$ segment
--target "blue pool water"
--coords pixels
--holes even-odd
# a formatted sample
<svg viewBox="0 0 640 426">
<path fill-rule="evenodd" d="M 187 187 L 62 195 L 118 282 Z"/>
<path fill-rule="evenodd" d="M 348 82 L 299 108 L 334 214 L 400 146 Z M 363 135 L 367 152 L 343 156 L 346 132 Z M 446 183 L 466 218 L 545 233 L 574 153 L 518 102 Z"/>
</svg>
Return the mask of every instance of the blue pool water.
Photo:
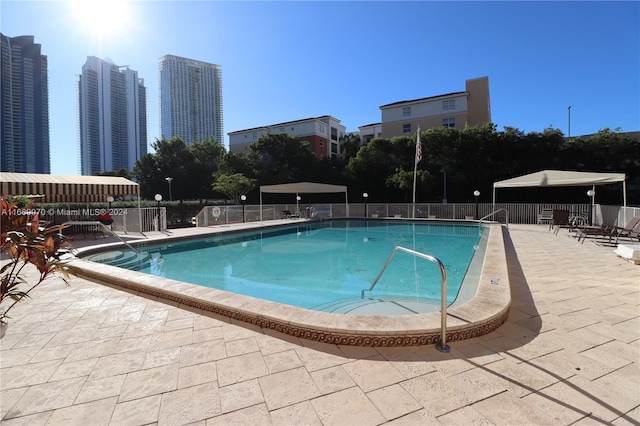
<svg viewBox="0 0 640 426">
<path fill-rule="evenodd" d="M 128 267 L 145 273 L 305 308 L 323 310 L 342 301 L 360 299 L 362 290 L 369 288 L 395 247 L 400 246 L 437 257 L 445 266 L 448 282 L 447 303 L 455 300 L 485 228 L 476 224 L 394 221 L 336 220 L 323 222 L 313 222 L 279 228 L 264 229 L 146 247 L 141 249 L 151 254 L 151 260 Z M 441 279 L 440 270 L 435 263 L 398 251 L 372 292 L 366 292 L 367 299 L 388 300 L 416 300 L 440 304 Z M 89 257 L 88 260 L 99 261 L 110 258 L 105 253 Z"/>
</svg>

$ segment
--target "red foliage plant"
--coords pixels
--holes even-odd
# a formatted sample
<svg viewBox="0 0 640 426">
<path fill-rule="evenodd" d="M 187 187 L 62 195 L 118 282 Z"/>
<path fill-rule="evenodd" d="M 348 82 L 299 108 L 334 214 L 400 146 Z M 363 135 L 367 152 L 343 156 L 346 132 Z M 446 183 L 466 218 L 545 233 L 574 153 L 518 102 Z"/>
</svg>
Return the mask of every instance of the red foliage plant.
<svg viewBox="0 0 640 426">
<path fill-rule="evenodd" d="M 19 208 L 17 202 L 12 202 L 8 196 L 4 195 L 0 199 L 0 221 L 1 240 L 0 253 L 2 257 L 0 264 L 0 305 L 7 299 L 13 300 L 12 304 L 0 313 L 0 323 L 4 323 L 8 317 L 7 312 L 19 301 L 28 296 L 30 291 L 50 276 L 59 273 L 64 282 L 68 284 L 67 280 L 73 272 L 73 268 L 60 258 L 62 248 L 68 246 L 68 238 L 60 232 L 65 226 L 59 226 L 44 227 L 39 220 L 39 216 L 33 208 L 33 200 L 27 207 Z M 25 267 L 29 264 L 35 266 L 40 274 L 37 282 L 25 291 L 18 289 L 21 284 L 29 286 L 22 274 Z"/>
</svg>

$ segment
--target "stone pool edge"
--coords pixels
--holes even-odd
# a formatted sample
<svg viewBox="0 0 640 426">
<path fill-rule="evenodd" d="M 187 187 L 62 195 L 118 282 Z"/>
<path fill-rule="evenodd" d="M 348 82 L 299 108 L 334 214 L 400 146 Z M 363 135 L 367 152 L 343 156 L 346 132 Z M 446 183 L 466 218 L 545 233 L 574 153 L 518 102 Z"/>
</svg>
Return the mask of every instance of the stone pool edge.
<svg viewBox="0 0 640 426">
<path fill-rule="evenodd" d="M 308 340 L 341 345 L 387 347 L 424 345 L 440 343 L 441 337 L 441 312 L 412 315 L 380 316 L 349 315 L 314 311 L 159 277 L 75 258 L 68 263 L 76 268 L 80 277 L 125 290 L 155 300 L 190 310 L 224 317 L 230 322 L 242 323 Z M 447 342 L 457 341 L 480 336 L 492 332 L 506 321 L 511 303 L 511 295 L 503 233 L 508 232 L 503 225 L 491 224 L 480 280 L 475 296 L 466 303 L 447 310 Z"/>
</svg>

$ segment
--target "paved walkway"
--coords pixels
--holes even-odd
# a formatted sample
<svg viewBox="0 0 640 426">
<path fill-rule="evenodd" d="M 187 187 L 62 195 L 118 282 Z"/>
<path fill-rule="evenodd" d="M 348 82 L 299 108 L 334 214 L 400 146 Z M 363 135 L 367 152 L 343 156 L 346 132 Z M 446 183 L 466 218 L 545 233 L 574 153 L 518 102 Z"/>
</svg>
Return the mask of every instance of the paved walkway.
<svg viewBox="0 0 640 426">
<path fill-rule="evenodd" d="M 450 343 L 451 353 L 443 354 L 431 346 L 400 348 L 358 348 L 321 344 L 236 325 L 223 318 L 213 318 L 73 277 L 68 287 L 56 279 L 35 289 L 31 298 L 12 309 L 9 327 L 3 327 L 0 343 L 0 417 L 3 425 L 187 425 L 365 425 L 490 424 L 501 425 L 640 424 L 640 268 L 617 257 L 611 247 L 602 247 L 589 240 L 581 245 L 564 230 L 556 237 L 543 225 L 510 225 L 509 262 L 513 301 L 508 322 L 491 334 L 474 339 Z"/>
</svg>

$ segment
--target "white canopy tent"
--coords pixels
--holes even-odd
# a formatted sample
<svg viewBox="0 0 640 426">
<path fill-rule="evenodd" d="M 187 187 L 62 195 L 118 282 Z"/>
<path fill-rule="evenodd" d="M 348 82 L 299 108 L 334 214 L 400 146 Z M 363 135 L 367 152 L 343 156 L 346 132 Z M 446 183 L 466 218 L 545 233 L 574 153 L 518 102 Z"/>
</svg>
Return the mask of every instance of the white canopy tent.
<svg viewBox="0 0 640 426">
<path fill-rule="evenodd" d="M 502 181 L 494 182 L 493 187 L 493 206 L 495 211 L 496 195 L 496 188 L 546 187 L 571 186 L 583 186 L 587 187 L 591 186 L 595 193 L 596 186 L 622 182 L 623 186 L 623 203 L 626 223 L 626 175 L 623 173 L 604 173 L 550 170 L 541 171 Z M 595 196 L 593 196 L 591 201 L 593 206 Z"/>
<path fill-rule="evenodd" d="M 345 196 L 345 203 L 348 207 L 348 201 L 347 188 L 346 186 L 307 182 L 296 182 L 298 183 L 293 183 L 270 185 L 260 186 L 260 209 L 261 221 L 262 219 L 262 207 L 263 193 L 275 193 L 298 194 L 325 193 L 340 193 L 344 192 Z"/>
</svg>

